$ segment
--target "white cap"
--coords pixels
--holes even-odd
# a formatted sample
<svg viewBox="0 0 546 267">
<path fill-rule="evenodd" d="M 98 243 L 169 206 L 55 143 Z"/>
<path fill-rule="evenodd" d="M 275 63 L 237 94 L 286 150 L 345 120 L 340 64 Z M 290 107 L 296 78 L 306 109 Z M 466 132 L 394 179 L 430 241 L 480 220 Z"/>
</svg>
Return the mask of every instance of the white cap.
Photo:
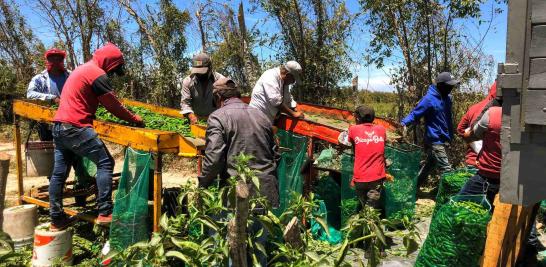
<svg viewBox="0 0 546 267">
<path fill-rule="evenodd" d="M 296 82 L 297 83 L 301 83 L 301 76 L 302 70 L 301 66 L 298 62 L 294 61 L 289 61 L 284 64 L 284 68 L 295 78 Z"/>
</svg>

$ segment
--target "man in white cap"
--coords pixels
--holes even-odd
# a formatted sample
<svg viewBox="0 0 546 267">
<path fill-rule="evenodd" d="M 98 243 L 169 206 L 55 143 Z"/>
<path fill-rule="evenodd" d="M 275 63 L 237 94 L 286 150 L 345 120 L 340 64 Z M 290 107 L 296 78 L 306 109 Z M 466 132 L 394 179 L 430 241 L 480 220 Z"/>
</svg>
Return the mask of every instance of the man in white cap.
<svg viewBox="0 0 546 267">
<path fill-rule="evenodd" d="M 192 63 L 191 74 L 178 82 L 177 87 L 181 92 L 181 113 L 187 116 L 191 124 L 197 123 L 198 117 L 208 117 L 213 111 L 217 109 L 215 105 L 212 91 L 214 82 L 224 77 L 224 76 L 212 70 L 212 63 L 209 55 L 205 53 L 201 53 L 193 56 Z"/>
<path fill-rule="evenodd" d="M 296 104 L 290 91 L 290 86 L 296 83 L 301 83 L 301 79 L 302 69 L 299 63 L 295 61 L 289 61 L 282 65 L 282 66 L 270 69 L 264 72 L 259 79 L 253 89 L 250 104 L 250 106 L 262 111 L 269 117 L 272 122 L 279 113 L 282 112 L 296 118 L 303 118 L 304 114 L 295 110 Z"/>
</svg>

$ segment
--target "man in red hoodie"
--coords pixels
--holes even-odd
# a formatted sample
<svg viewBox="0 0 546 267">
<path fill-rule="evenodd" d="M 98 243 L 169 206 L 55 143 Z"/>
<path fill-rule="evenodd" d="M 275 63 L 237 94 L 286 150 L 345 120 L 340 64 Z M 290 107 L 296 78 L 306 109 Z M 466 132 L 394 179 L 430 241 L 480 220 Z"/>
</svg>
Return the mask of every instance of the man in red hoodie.
<svg viewBox="0 0 546 267">
<path fill-rule="evenodd" d="M 99 103 L 117 117 L 141 127 L 145 124 L 138 115 L 134 115 L 123 106 L 113 93 L 113 89 L 109 81 L 109 76 L 115 74 L 124 75 L 124 61 L 122 52 L 114 45 L 109 43 L 94 52 L 93 59 L 76 68 L 71 74 L 64 85 L 58 110 L 54 118 L 53 136 L 55 145 L 55 164 L 49 187 L 50 204 L 51 230 L 56 231 L 64 229 L 74 222 L 74 218 L 67 217 L 63 210 L 62 199 L 62 193 L 66 178 L 67 169 L 76 155 L 88 158 L 97 165 L 97 173 L 96 180 L 98 189 L 97 204 L 99 215 L 97 219 L 98 224 L 107 224 L 111 222 L 112 204 L 112 177 L 114 161 L 103 142 L 99 138 L 93 127 L 93 121 Z"/>
<path fill-rule="evenodd" d="M 476 120 L 482 112 L 485 107 L 496 97 L 496 81 L 490 88 L 489 93 L 487 97 L 481 101 L 471 106 L 468 110 L 466 114 L 464 114 L 459 123 L 457 129 L 457 134 L 464 138 L 465 130 L 466 132 Z M 482 141 L 476 141 L 470 142 L 470 140 L 464 140 L 468 142 L 468 146 L 467 150 L 465 163 L 470 167 L 477 167 L 477 156 L 481 148 L 480 144 L 483 145 Z M 474 142 L 474 148 L 470 145 Z"/>
</svg>

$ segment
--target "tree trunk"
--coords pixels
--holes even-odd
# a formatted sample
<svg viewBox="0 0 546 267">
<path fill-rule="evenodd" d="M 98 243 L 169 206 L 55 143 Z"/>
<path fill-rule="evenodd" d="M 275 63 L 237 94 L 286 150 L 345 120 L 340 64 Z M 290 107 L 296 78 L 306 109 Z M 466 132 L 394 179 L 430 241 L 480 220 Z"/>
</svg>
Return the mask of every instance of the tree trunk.
<svg viewBox="0 0 546 267">
<path fill-rule="evenodd" d="M 203 25 L 203 19 L 201 13 L 203 12 L 204 8 L 203 6 L 200 6 L 198 11 L 196 12 L 196 16 L 198 24 L 198 29 L 200 33 L 201 40 L 202 46 L 202 52 L 206 52 L 207 50 L 207 44 L 205 31 Z"/>
<path fill-rule="evenodd" d="M 300 232 L 300 225 L 299 221 L 297 217 L 293 217 L 289 223 L 286 227 L 283 233 L 283 237 L 286 243 L 290 244 L 293 248 L 298 249 L 302 247 L 303 247 L 303 243 Z"/>
<path fill-rule="evenodd" d="M 5 195 L 7 180 L 7 175 L 8 177 L 10 159 L 9 155 L 8 155 L 4 153 L 0 153 L 0 227 L 2 226 L 3 222 L 3 211 L 5 207 Z"/>
<path fill-rule="evenodd" d="M 236 190 L 235 217 L 228 223 L 228 240 L 230 257 L 234 266 L 247 267 L 247 243 L 246 245 L 247 235 L 246 227 L 249 211 L 249 192 L 248 185 L 239 179 L 236 186 Z"/>
</svg>

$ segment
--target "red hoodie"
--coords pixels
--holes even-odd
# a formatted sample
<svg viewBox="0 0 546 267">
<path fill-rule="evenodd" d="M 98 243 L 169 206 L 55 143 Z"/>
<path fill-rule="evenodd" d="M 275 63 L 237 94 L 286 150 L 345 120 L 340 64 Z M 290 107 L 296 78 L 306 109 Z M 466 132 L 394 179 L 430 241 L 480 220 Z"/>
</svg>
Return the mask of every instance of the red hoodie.
<svg viewBox="0 0 546 267">
<path fill-rule="evenodd" d="M 59 107 L 54 119 L 55 122 L 67 123 L 79 127 L 92 127 L 92 123 L 99 103 L 103 105 L 106 109 L 119 118 L 130 122 L 139 123 L 141 120 L 125 108 L 116 97 L 112 91 L 112 87 L 107 76 L 107 72 L 111 71 L 120 65 L 124 63 L 123 54 L 114 44 L 109 43 L 95 51 L 92 59 L 74 70 L 66 81 L 61 94 Z"/>
<path fill-rule="evenodd" d="M 471 106 L 468 110 L 466 114 L 464 114 L 461 120 L 458 125 L 457 129 L 457 133 L 461 136 L 463 136 L 466 129 L 470 127 L 481 113 L 485 106 L 492 100 L 496 97 L 496 80 L 490 88 L 489 93 L 487 97 L 481 101 Z M 476 166 L 477 159 L 477 155 L 472 148 L 468 145 L 467 147 L 466 158 L 465 162 L 470 165 Z"/>
</svg>

